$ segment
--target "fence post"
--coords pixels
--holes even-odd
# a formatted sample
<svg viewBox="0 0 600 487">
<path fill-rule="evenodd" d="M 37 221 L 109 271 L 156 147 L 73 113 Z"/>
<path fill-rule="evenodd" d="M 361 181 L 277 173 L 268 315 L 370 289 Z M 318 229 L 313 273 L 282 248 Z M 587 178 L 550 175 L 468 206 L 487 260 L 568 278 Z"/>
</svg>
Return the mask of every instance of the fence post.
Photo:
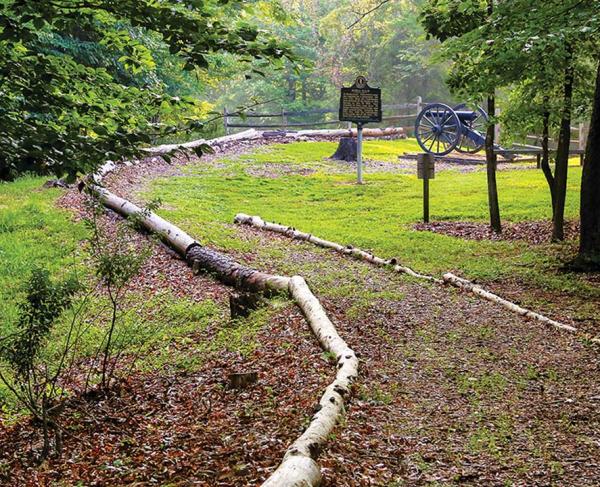
<svg viewBox="0 0 600 487">
<path fill-rule="evenodd" d="M 494 130 L 495 132 L 494 137 L 495 143 L 499 144 L 501 133 L 501 129 L 500 125 L 497 121 L 494 125 Z M 495 117 L 499 117 L 501 112 L 499 108 L 496 107 L 495 112 Z"/>
<path fill-rule="evenodd" d="M 582 122 L 579 123 L 578 140 L 578 148 L 584 151 L 586 147 L 587 137 L 586 124 Z"/>
<path fill-rule="evenodd" d="M 286 110 L 282 108 L 281 113 L 282 123 L 283 127 L 287 130 L 288 123 L 287 118 L 285 111 Z"/>
<path fill-rule="evenodd" d="M 418 115 L 420 112 L 422 108 L 423 101 L 421 96 L 417 96 L 416 103 L 416 114 Z"/>
<path fill-rule="evenodd" d="M 223 111 L 224 117 L 224 123 L 225 135 L 229 135 L 230 133 L 228 122 L 229 122 L 228 117 L 228 112 L 227 107 L 224 107 Z"/>
</svg>

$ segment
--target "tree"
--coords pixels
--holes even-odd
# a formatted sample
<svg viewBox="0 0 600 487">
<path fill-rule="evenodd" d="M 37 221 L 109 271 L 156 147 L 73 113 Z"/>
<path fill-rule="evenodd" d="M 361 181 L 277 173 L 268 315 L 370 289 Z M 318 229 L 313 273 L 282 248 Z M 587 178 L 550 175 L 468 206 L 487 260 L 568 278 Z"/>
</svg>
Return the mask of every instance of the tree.
<svg viewBox="0 0 600 487">
<path fill-rule="evenodd" d="M 502 231 L 498 195 L 496 175 L 497 161 L 497 155 L 495 152 L 495 123 L 487 123 L 485 144 L 486 162 L 487 187 L 488 191 L 488 203 L 490 218 L 490 226 L 494 232 L 499 233 Z M 496 114 L 496 107 L 495 88 L 487 93 L 487 112 L 494 121 Z M 486 10 L 488 21 L 493 14 L 494 8 L 494 0 L 487 0 Z"/>
<path fill-rule="evenodd" d="M 553 207 L 553 239 L 558 240 L 563 239 L 564 204 L 565 205 L 571 121 L 573 110 L 573 94 L 577 89 L 575 71 L 577 63 L 589 58 L 597 47 L 598 1 L 592 0 L 566 2 L 558 1 L 533 2 L 521 0 L 510 0 L 497 3 L 488 22 L 460 36 L 448 40 L 444 45 L 445 55 L 455 61 L 448 80 L 452 88 L 473 94 L 485 94 L 498 87 L 508 87 L 527 81 L 545 96 L 546 105 L 544 118 L 549 122 L 551 116 L 549 110 L 553 103 L 548 103 L 555 92 L 554 86 L 560 84 L 560 133 L 554 174 L 550 171 L 547 155 L 544 159 L 543 169 L 551 188 Z"/>
<path fill-rule="evenodd" d="M 154 53 L 147 45 L 151 40 L 161 45 L 159 52 L 176 56 L 182 71 L 200 72 L 208 67 L 211 54 L 219 52 L 235 53 L 251 70 L 253 62 L 278 59 L 291 55 L 289 50 L 274 38 L 265 34 L 247 21 L 237 20 L 247 4 L 240 0 L 229 1 L 125 0 L 5 0 L 0 7 L 0 105 L 0 179 L 8 179 L 26 170 L 75 177 L 78 172 L 89 172 L 107 159 L 138 156 L 141 145 L 149 143 L 153 137 L 199 126 L 201 122 L 191 109 L 198 103 L 190 98 L 170 96 L 165 83 L 153 76 L 157 65 Z M 176 115 L 182 111 L 193 114 L 182 121 Z"/>
<path fill-rule="evenodd" d="M 6 385 L 21 405 L 28 410 L 41 427 L 43 434 L 43 449 L 40 456 L 43 460 L 51 451 L 50 431 L 53 433 L 56 454 L 60 454 L 62 447 L 62 430 L 59 419 L 61 408 L 61 400 L 65 395 L 62 382 L 65 374 L 73 363 L 74 352 L 74 334 L 76 319 L 72 320 L 70 330 L 60 347 L 61 352 L 56 360 L 52 360 L 52 353 L 48 353 L 50 337 L 59 318 L 71 305 L 75 294 L 79 288 L 79 283 L 72 277 L 60 283 L 51 282 L 48 270 L 34 269 L 24 289 L 26 298 L 19 304 L 19 315 L 15 332 L 0 339 L 0 381 Z"/>
<path fill-rule="evenodd" d="M 294 46 L 296 54 L 307 62 L 300 64 L 286 63 L 284 69 L 264 69 L 266 77 L 254 76 L 250 82 L 237 70 L 229 55 L 220 60 L 227 66 L 228 72 L 218 90 L 210 91 L 211 101 L 230 107 L 245 104 L 248 99 L 273 100 L 271 110 L 282 108 L 292 111 L 301 111 L 314 108 L 332 108 L 338 103 L 340 86 L 351 84 L 358 73 L 366 75 L 373 86 L 381 86 L 384 103 L 398 104 L 420 96 L 427 100 L 446 100 L 451 97 L 444 81 L 447 64 L 431 62 L 439 43 L 433 39 L 427 40 L 419 19 L 420 0 L 384 3 L 380 0 L 361 0 L 351 3 L 334 0 L 280 0 L 289 17 L 273 26 L 271 18 L 262 19 L 261 24 L 273 31 L 278 37 L 288 39 Z M 308 116 L 298 121 L 309 122 Z M 365 17 L 361 15 L 377 8 Z"/>
<path fill-rule="evenodd" d="M 596 84 L 593 107 L 583 169 L 581 188 L 580 221 L 581 219 L 580 244 L 577 265 L 584 268 L 600 269 L 600 144 L 600 62 L 598 68 L 596 76 Z"/>
<path fill-rule="evenodd" d="M 451 42 L 453 38 L 460 38 L 474 31 L 478 31 L 481 25 L 492 22 L 494 10 L 494 0 L 488 0 L 484 3 L 478 0 L 465 2 L 461 2 L 454 0 L 431 0 L 426 5 L 421 14 L 421 20 L 429 35 L 433 36 L 444 42 Z M 486 169 L 487 181 L 488 203 L 490 218 L 490 226 L 495 233 L 502 233 L 496 176 L 497 156 L 494 150 L 495 146 L 495 114 L 496 110 L 495 87 L 492 83 L 479 91 L 467 93 L 469 98 L 480 97 L 485 97 L 487 101 L 487 111 L 490 117 L 490 121 L 487 125 L 485 139 Z M 455 69 L 461 70 L 461 55 L 453 56 Z M 457 92 L 469 92 L 464 86 L 455 82 L 453 86 Z M 486 56 L 490 45 L 483 44 L 483 52 L 479 55 Z"/>
</svg>

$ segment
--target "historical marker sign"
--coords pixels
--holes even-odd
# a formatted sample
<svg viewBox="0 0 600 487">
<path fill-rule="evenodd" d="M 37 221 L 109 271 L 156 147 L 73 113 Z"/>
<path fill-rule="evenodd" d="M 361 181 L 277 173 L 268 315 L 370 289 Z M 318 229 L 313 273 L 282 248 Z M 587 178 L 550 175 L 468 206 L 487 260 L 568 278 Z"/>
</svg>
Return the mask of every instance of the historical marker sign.
<svg viewBox="0 0 600 487">
<path fill-rule="evenodd" d="M 358 124 L 362 124 L 370 122 L 381 122 L 382 118 L 381 97 L 381 90 L 378 88 L 372 88 L 368 86 L 366 78 L 362 76 L 358 76 L 352 87 L 341 87 L 339 115 L 339 120 L 353 122 Z"/>
</svg>

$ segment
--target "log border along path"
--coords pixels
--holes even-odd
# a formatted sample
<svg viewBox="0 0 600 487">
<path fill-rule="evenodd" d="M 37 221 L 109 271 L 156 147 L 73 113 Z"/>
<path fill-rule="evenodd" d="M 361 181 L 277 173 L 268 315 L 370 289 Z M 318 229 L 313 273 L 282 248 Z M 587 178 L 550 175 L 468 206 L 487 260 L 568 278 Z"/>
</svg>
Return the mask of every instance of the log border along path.
<svg viewBox="0 0 600 487">
<path fill-rule="evenodd" d="M 344 413 L 344 398 L 350 394 L 352 385 L 358 374 L 358 360 L 355 353 L 340 336 L 319 301 L 311 291 L 303 276 L 288 277 L 269 274 L 244 266 L 225 254 L 206 248 L 185 232 L 156 214 L 112 193 L 101 185 L 103 178 L 122 165 L 108 160 L 98 171 L 81 182 L 78 188 L 97 198 L 106 207 L 126 218 L 134 215 L 145 229 L 157 235 L 180 255 L 197 272 L 201 270 L 216 276 L 221 282 L 239 289 L 271 295 L 275 293 L 287 292 L 302 312 L 323 349 L 335 355 L 337 372 L 335 379 L 325 390 L 306 430 L 288 448 L 281 463 L 271 476 L 263 483 L 263 487 L 315 487 L 321 484 L 322 477 L 319 465 L 316 461 L 330 434 Z M 242 138 L 238 134 L 202 142 L 216 146 Z M 251 133 L 249 138 L 255 138 L 257 134 Z"/>
<path fill-rule="evenodd" d="M 545 316 L 520 306 L 490 292 L 470 281 L 459 277 L 449 272 L 444 274 L 441 279 L 418 273 L 408 267 L 398 264 L 396 259 L 383 259 L 363 250 L 350 246 L 344 246 L 338 243 L 325 240 L 308 233 L 302 232 L 293 228 L 271 222 L 267 222 L 258 216 L 252 216 L 241 213 L 235 216 L 234 223 L 247 225 L 265 231 L 269 231 L 283 235 L 290 238 L 308 242 L 321 247 L 332 249 L 339 253 L 350 256 L 358 260 L 365 261 L 380 267 L 387 267 L 399 273 L 404 273 L 416 278 L 439 284 L 449 284 L 500 305 L 515 313 L 553 327 L 567 331 L 577 333 L 578 329 L 572 326 L 551 319 Z M 600 343 L 600 338 L 590 338 L 595 343 Z"/>
</svg>

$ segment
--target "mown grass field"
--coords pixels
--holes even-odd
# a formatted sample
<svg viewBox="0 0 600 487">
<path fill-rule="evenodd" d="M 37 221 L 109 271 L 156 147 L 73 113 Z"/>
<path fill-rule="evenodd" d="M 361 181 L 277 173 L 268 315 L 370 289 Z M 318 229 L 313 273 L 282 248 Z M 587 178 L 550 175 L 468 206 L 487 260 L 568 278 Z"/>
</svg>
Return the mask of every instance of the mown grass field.
<svg viewBox="0 0 600 487">
<path fill-rule="evenodd" d="M 335 151 L 335 142 L 303 142 L 262 148 L 249 155 L 221 159 L 205 165 L 202 161 L 183 169 L 183 175 L 154 180 L 143 195 L 160 198 L 164 203 L 162 214 L 180 224 L 204 242 L 219 248 L 252 250 L 256 242 L 239 240 L 231 223 L 235 214 L 241 212 L 289 225 L 324 238 L 369 249 L 382 257 L 394 257 L 420 271 L 437 274 L 453 269 L 468 277 L 488 281 L 517 278 L 524 284 L 555 291 L 572 291 L 578 293 L 599 293 L 576 274 L 559 272 L 560 267 L 576 252 L 576 242 L 532 246 L 522 241 L 470 241 L 428 232 L 415 232 L 411 226 L 422 219 L 422 183 L 415 175 L 390 172 L 369 173 L 369 161 L 365 170 L 365 186 L 356 186 L 354 170 L 348 165 L 346 171 L 326 159 Z M 437 173 L 431 184 L 431 220 L 474 221 L 485 222 L 488 217 L 485 171 L 465 172 L 446 170 Z M 551 215 L 547 185 L 541 170 L 526 169 L 498 171 L 499 197 L 503 221 L 549 220 Z M 415 140 L 397 141 L 366 141 L 364 159 L 395 163 L 400 153 L 418 151 Z M 574 159 L 570 168 L 566 212 L 566 219 L 577 219 L 581 170 Z M 252 170 L 268 167 L 271 174 L 258 176 Z"/>
</svg>

